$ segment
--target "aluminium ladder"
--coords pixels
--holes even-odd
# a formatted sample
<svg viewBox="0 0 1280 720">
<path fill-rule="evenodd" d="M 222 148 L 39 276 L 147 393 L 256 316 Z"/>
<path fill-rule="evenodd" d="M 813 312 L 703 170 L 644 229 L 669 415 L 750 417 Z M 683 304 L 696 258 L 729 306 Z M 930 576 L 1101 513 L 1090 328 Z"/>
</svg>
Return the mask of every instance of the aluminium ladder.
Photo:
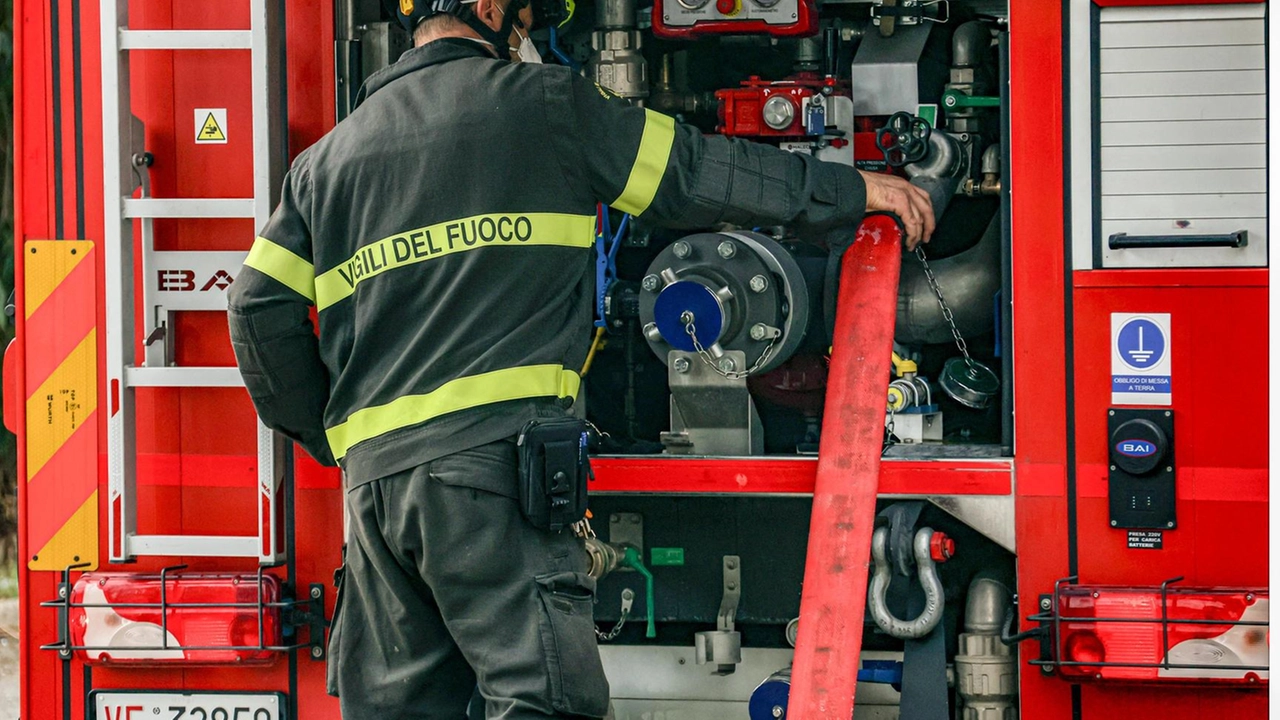
<svg viewBox="0 0 1280 720">
<path fill-rule="evenodd" d="M 161 280 L 166 267 L 237 270 L 248 252 L 156 252 L 153 241 L 153 220 L 184 218 L 252 218 L 256 230 L 264 226 L 275 204 L 287 161 L 282 106 L 284 76 L 282 0 L 249 0 L 251 20 L 249 30 L 129 30 L 129 0 L 101 0 L 101 24 L 104 185 L 104 240 L 108 401 L 108 513 L 110 563 L 127 562 L 139 556 L 196 556 L 257 558 L 260 564 L 276 564 L 285 558 L 284 539 L 278 516 L 284 468 L 284 443 L 257 419 L 257 536 L 140 535 L 137 531 L 137 459 L 135 389 L 142 387 L 231 387 L 243 385 L 236 367 L 194 367 L 173 365 L 173 311 L 226 311 L 226 278 L 209 292 L 175 292 Z M 141 123 L 133 116 L 130 105 L 130 56 L 133 51 L 250 50 L 251 62 L 253 194 L 252 198 L 151 198 Z M 134 292 L 140 283 L 143 294 L 145 353 L 141 364 L 136 363 L 135 344 L 139 329 L 134 314 Z M 142 282 L 134 274 L 134 220 L 140 221 Z M 132 196 L 141 187 L 141 198 Z"/>
</svg>

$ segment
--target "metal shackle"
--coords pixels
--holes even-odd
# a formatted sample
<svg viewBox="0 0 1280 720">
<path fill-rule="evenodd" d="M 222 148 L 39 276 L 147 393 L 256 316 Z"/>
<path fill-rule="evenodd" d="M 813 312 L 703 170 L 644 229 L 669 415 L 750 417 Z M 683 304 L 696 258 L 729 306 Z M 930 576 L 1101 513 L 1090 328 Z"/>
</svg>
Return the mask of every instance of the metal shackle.
<svg viewBox="0 0 1280 720">
<path fill-rule="evenodd" d="M 934 532 L 931 528 L 925 527 L 918 530 L 913 540 L 913 554 L 916 562 L 918 577 L 925 594 L 925 608 L 916 618 L 909 620 L 899 619 L 887 608 L 886 593 L 891 580 L 891 565 L 887 557 L 886 549 L 889 527 L 879 527 L 874 531 L 872 541 L 872 554 L 875 567 L 868 594 L 868 603 L 872 617 L 877 626 L 891 636 L 901 639 L 918 639 L 927 636 L 938 624 L 942 617 L 944 606 L 943 588 L 931 553 L 931 542 Z"/>
</svg>

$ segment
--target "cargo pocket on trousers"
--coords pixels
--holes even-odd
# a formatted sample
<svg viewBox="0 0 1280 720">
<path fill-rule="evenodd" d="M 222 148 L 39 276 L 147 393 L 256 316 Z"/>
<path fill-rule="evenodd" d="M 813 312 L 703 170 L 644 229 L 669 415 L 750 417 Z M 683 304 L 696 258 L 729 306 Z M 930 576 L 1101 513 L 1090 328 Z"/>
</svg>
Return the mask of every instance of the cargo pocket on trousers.
<svg viewBox="0 0 1280 720">
<path fill-rule="evenodd" d="M 544 612 L 540 624 L 551 689 L 551 702 L 553 709 L 559 712 L 596 718 L 603 718 L 609 710 L 609 688 L 597 649 L 593 611 L 595 580 L 585 573 L 559 572 L 535 577 Z"/>
</svg>

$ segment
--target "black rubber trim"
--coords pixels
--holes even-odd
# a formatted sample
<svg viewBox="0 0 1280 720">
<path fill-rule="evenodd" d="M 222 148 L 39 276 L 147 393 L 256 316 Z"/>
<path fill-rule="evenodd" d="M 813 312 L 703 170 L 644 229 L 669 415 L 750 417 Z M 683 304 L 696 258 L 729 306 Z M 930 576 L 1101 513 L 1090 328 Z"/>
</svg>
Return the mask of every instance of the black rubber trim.
<svg viewBox="0 0 1280 720">
<path fill-rule="evenodd" d="M 68 657 L 62 660 L 62 712 L 63 720 L 71 720 L 72 716 L 71 658 Z"/>
<path fill-rule="evenodd" d="M 1066 437 L 1066 484 L 1068 575 L 1078 576 L 1078 514 L 1077 501 L 1075 423 L 1075 387 L 1073 285 L 1073 245 L 1071 132 L 1072 128 L 1071 97 L 1071 0 L 1062 0 L 1062 34 L 1063 142 L 1062 147 L 1064 192 L 1063 198 L 1064 304 L 1064 338 Z M 1072 684 L 1070 688 L 1072 720 L 1083 720 L 1082 695 L 1080 686 Z M 1097 158 L 1096 144 L 1092 151 Z M 1097 252 L 1095 239 L 1095 265 Z M 1095 195 L 1098 189 L 1095 181 Z"/>
<path fill-rule="evenodd" d="M 297 577 L 296 543 L 295 448 L 294 442 L 286 440 L 284 446 L 283 487 L 285 560 L 287 585 L 296 595 L 300 592 Z M 276 0 L 281 31 L 278 40 L 279 70 L 281 74 L 280 91 L 282 95 L 280 102 L 280 161 L 287 166 L 289 161 L 289 129 L 288 76 L 287 62 L 288 58 L 287 23 L 287 7 L 284 0 Z M 299 676 L 298 648 L 288 652 L 288 693 L 285 712 L 289 720 L 298 720 Z M 324 610 L 323 604 L 318 610 L 323 618 Z"/>
<path fill-rule="evenodd" d="M 1075 376 L 1073 325 L 1074 321 L 1072 243 L 1072 199 L 1070 185 L 1072 165 L 1070 153 L 1071 120 L 1070 107 L 1070 0 L 1063 0 L 1063 91 L 1064 95 L 1063 168 L 1064 191 L 1063 195 L 1064 303 L 1064 329 L 1066 433 L 1066 479 L 1068 535 L 1068 576 L 1078 576 L 1078 538 L 1077 525 L 1075 415 Z"/>
<path fill-rule="evenodd" d="M 1101 206 L 1102 202 L 1101 183 L 1100 57 L 1100 9 L 1096 4 L 1090 3 L 1090 63 L 1091 173 L 1092 211 L 1091 246 L 1092 250 L 1091 267 L 1098 270 L 1103 267 L 1102 228 Z"/>
<path fill-rule="evenodd" d="M 75 140 L 74 156 L 75 182 L 76 239 L 86 239 L 84 155 L 82 61 L 81 0 L 71 0 L 73 84 L 73 120 Z"/>
<path fill-rule="evenodd" d="M 1012 185 L 1009 68 L 1009 33 L 1006 29 L 999 34 L 1001 151 L 1001 180 L 1000 211 L 1002 232 L 1001 259 L 1002 284 L 1000 314 L 1001 338 L 1001 377 L 1002 381 L 1001 408 L 1001 438 L 1002 454 L 1007 457 L 1014 457 L 1014 384 L 1012 294 L 1012 250 L 1011 189 Z"/>
<path fill-rule="evenodd" d="M 62 121 L 60 39 L 61 30 L 59 0 L 50 0 L 50 11 L 49 16 L 51 33 L 50 52 L 50 67 L 52 83 L 52 113 L 51 124 L 53 133 L 54 237 L 61 240 L 64 236 L 63 158 L 62 135 Z"/>
<path fill-rule="evenodd" d="M 1064 300 L 1064 371 L 1066 464 L 1065 491 L 1066 495 L 1068 576 L 1078 576 L 1078 528 L 1076 444 L 1073 280 L 1074 265 L 1073 246 L 1071 133 L 1072 129 L 1071 95 L 1071 0 L 1062 0 L 1062 43 L 1063 141 L 1061 150 L 1063 162 L 1063 204 Z M 1082 696 L 1078 685 L 1071 685 L 1072 720 L 1082 720 Z M 1101 217 L 1096 200 L 1099 190 L 1095 175 L 1093 194 L 1095 198 L 1094 218 Z M 1093 168 L 1097 167 L 1097 144 L 1093 148 Z M 1095 232 L 1094 255 L 1099 254 Z M 1096 16 L 1097 8 L 1090 2 L 1091 12 Z M 1096 53 L 1096 31 L 1092 40 Z"/>
<path fill-rule="evenodd" d="M 283 477 L 283 500 L 286 577 L 287 586 L 296 594 L 301 592 L 297 582 L 296 561 L 296 529 L 295 514 L 296 510 L 295 491 L 295 447 L 292 441 L 285 441 Z M 287 713 L 290 720 L 298 720 L 296 699 L 299 691 L 298 669 L 299 664 L 298 655 L 299 649 L 295 648 L 288 652 L 288 697 L 294 701 L 288 704 Z M 324 610 L 323 606 L 318 610 L 323 614 Z M 316 610 L 308 606 L 309 611 Z"/>
<path fill-rule="evenodd" d="M 90 698 L 93 689 L 92 670 L 92 666 L 86 663 L 83 667 L 83 681 L 82 696 L 84 700 L 83 708 L 84 714 L 86 720 L 95 720 L 93 709 Z"/>
</svg>

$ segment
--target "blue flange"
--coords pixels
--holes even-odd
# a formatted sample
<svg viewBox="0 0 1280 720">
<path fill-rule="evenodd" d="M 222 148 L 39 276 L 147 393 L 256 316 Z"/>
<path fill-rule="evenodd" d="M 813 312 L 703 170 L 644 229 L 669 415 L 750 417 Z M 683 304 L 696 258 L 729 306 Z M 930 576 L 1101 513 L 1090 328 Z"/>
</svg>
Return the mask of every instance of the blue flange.
<svg viewBox="0 0 1280 720">
<path fill-rule="evenodd" d="M 770 678 L 760 685 L 752 694 L 749 700 L 748 713 L 751 720 L 775 720 L 779 717 L 785 718 L 788 705 L 790 686 L 789 677 L 785 679 L 776 676 Z M 782 716 L 774 716 L 773 711 L 774 707 L 782 708 Z"/>
<path fill-rule="evenodd" d="M 718 341 L 725 322 L 721 303 L 710 288 L 696 281 L 679 281 L 666 286 L 659 294 L 654 304 L 654 321 L 664 340 L 674 348 L 686 352 L 693 352 L 695 348 L 681 318 L 685 312 L 692 313 L 698 342 L 705 348 Z"/>
<path fill-rule="evenodd" d="M 777 720 L 777 718 L 786 718 L 791 680 L 790 668 L 773 675 L 755 689 L 749 700 L 748 712 L 751 720 Z M 876 661 L 867 659 L 857 674 L 857 682 L 888 684 L 900 693 L 903 674 L 903 662 L 890 660 Z M 774 707 L 781 708 L 781 716 L 775 716 L 773 712 Z"/>
</svg>

